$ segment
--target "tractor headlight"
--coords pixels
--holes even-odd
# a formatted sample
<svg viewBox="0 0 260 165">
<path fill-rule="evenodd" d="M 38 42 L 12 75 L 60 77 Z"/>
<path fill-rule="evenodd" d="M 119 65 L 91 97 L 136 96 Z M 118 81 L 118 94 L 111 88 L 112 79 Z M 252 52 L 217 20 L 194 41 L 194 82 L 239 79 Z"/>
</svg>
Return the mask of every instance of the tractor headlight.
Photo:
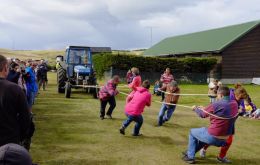
<svg viewBox="0 0 260 165">
<path fill-rule="evenodd" d="M 79 81 L 80 80 L 83 80 L 83 76 L 78 76 Z"/>
</svg>

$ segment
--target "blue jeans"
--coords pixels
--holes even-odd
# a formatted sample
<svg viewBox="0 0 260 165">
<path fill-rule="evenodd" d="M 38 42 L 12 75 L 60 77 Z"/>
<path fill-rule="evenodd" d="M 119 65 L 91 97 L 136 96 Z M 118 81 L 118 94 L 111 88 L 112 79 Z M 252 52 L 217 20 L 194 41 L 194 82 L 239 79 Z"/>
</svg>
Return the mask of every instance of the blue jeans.
<svg viewBox="0 0 260 165">
<path fill-rule="evenodd" d="M 162 104 L 161 111 L 160 109 L 158 120 L 158 125 L 159 125 L 161 126 L 164 122 L 169 120 L 171 117 L 176 107 L 176 105 L 169 105 L 171 106 L 164 104 Z M 165 115 L 166 110 L 167 112 Z"/>
<path fill-rule="evenodd" d="M 27 91 L 27 101 L 29 108 L 32 108 L 33 103 L 34 105 L 35 96 L 36 96 L 35 92 L 29 91 Z"/>
<path fill-rule="evenodd" d="M 219 147 L 223 146 L 226 144 L 226 140 L 218 139 L 213 136 L 209 134 L 207 128 L 203 127 L 201 128 L 197 128 L 191 129 L 189 137 L 189 141 L 187 153 L 188 158 L 193 159 L 195 158 L 196 151 L 197 152 L 207 144 L 207 145 L 211 145 Z"/>
<path fill-rule="evenodd" d="M 133 121 L 137 122 L 136 123 L 133 131 L 133 135 L 138 135 L 141 127 L 143 123 L 143 119 L 142 115 L 135 116 L 126 114 L 128 118 L 123 122 L 123 127 L 126 128 L 127 128 L 129 124 Z"/>
</svg>

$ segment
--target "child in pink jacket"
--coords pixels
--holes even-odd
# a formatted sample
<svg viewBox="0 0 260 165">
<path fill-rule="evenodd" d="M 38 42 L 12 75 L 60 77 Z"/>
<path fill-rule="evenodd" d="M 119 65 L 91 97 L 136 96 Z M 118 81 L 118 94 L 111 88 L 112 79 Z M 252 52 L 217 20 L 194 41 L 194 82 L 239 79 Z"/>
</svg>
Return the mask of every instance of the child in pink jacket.
<svg viewBox="0 0 260 165">
<path fill-rule="evenodd" d="M 120 133 L 124 135 L 125 134 L 125 130 L 129 124 L 133 121 L 137 122 L 136 123 L 132 136 L 140 136 L 139 131 L 142 125 L 143 121 L 142 113 L 143 113 L 145 106 L 150 106 L 151 104 L 151 95 L 149 91 L 150 84 L 148 80 L 146 80 L 142 83 L 142 87 L 138 87 L 137 86 L 136 91 L 132 91 L 126 100 L 125 113 L 128 118 L 124 121 L 122 126 L 120 129 Z"/>
<path fill-rule="evenodd" d="M 141 77 L 139 71 L 139 69 L 135 67 L 134 66 L 131 70 L 133 75 L 132 79 L 133 77 L 133 79 L 131 83 L 129 83 L 128 87 L 135 91 L 137 90 L 137 87 L 140 87 L 142 82 Z"/>
</svg>

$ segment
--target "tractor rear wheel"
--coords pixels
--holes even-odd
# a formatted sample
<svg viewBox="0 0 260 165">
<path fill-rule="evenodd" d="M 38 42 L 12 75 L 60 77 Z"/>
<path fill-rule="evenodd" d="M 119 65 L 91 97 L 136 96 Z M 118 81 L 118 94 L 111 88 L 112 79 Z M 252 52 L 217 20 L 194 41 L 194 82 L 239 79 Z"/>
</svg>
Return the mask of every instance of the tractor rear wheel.
<svg viewBox="0 0 260 165">
<path fill-rule="evenodd" d="M 66 78 L 67 80 L 66 75 L 66 70 L 65 70 L 61 67 L 59 67 L 57 71 L 57 81 L 58 89 L 58 93 L 64 93 L 65 91 L 65 87 L 64 89 L 66 82 Z"/>
</svg>

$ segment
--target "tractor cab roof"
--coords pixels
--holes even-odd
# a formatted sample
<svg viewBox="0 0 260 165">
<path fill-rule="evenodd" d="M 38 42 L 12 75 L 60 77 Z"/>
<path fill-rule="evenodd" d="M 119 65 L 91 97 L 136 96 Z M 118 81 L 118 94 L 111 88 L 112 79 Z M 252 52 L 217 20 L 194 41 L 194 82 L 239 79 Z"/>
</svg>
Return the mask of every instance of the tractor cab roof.
<svg viewBox="0 0 260 165">
<path fill-rule="evenodd" d="M 106 53 L 104 52 L 111 53 L 112 52 L 110 47 L 96 47 L 82 46 L 67 46 L 66 50 L 67 49 L 91 49 L 89 50 L 93 53 L 98 53 L 103 52 Z"/>
</svg>

